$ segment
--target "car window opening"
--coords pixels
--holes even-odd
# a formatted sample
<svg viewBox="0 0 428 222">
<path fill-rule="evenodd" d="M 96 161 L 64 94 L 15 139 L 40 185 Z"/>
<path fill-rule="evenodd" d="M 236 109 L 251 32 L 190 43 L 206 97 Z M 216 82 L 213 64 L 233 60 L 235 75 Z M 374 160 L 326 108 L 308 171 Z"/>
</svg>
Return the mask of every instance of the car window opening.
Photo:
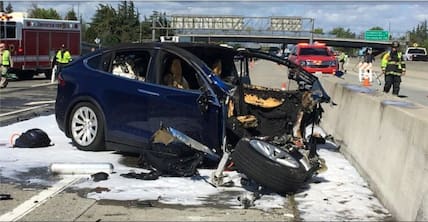
<svg viewBox="0 0 428 222">
<path fill-rule="evenodd" d="M 200 85 L 197 79 L 196 72 L 194 68 L 187 63 L 181 59 L 175 56 L 167 56 L 164 63 L 166 67 L 162 76 L 161 83 L 163 85 L 181 89 L 199 89 Z"/>
<path fill-rule="evenodd" d="M 150 60 L 150 55 L 144 51 L 143 53 L 139 53 L 133 54 L 135 53 L 120 54 L 116 55 L 113 61 L 111 73 L 115 75 L 132 79 L 136 79 L 141 81 L 145 81 L 146 76 L 149 62 Z"/>
</svg>

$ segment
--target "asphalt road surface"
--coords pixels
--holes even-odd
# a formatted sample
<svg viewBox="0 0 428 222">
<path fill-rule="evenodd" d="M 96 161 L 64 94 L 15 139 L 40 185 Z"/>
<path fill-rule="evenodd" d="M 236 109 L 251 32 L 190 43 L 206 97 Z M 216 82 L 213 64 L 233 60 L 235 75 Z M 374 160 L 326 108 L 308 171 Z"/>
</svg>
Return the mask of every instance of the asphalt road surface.
<svg viewBox="0 0 428 222">
<path fill-rule="evenodd" d="M 32 80 L 14 81 L 10 81 L 7 87 L 0 90 L 0 126 L 4 126 L 15 122 L 25 120 L 34 117 L 53 113 L 55 99 L 56 97 L 56 83 L 52 83 L 44 78 L 44 74 L 41 74 Z"/>
</svg>

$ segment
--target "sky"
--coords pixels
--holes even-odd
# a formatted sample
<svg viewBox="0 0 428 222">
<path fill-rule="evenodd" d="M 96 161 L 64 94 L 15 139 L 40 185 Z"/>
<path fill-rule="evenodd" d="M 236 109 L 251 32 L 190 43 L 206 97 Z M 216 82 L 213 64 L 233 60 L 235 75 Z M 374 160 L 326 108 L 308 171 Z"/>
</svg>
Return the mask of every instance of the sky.
<svg viewBox="0 0 428 222">
<path fill-rule="evenodd" d="M 293 16 L 299 16 L 305 18 L 313 18 L 315 22 L 315 28 L 322 28 L 324 32 L 328 32 L 337 27 L 349 28 L 353 32 L 359 34 L 373 27 L 382 27 L 385 31 L 390 31 L 392 35 L 402 36 L 405 32 L 410 31 L 422 22 L 428 19 L 428 1 L 399 1 L 395 0 L 389 1 L 385 0 L 375 1 L 364 0 L 354 1 L 333 0 L 327 1 L 318 0 L 312 1 L 299 1 L 295 0 L 285 1 L 275 0 L 271 1 L 253 0 L 242 1 L 234 0 L 212 0 L 188 1 L 180 0 L 176 1 L 162 0 L 155 1 L 141 0 L 134 1 L 136 7 L 142 16 L 149 16 L 154 11 L 164 12 L 168 15 L 178 14 L 215 15 L 232 15 L 248 17 Z M 81 15 L 86 21 L 90 21 L 99 4 L 108 4 L 117 9 L 118 1 L 85 1 L 81 0 L 75 1 L 29 1 L 19 0 L 9 1 L 5 0 L 5 6 L 9 3 L 11 3 L 15 11 L 26 11 L 31 8 L 31 4 L 35 3 L 41 8 L 53 8 L 63 15 L 72 8 Z"/>
<path fill-rule="evenodd" d="M 115 173 L 110 175 L 107 180 L 96 182 L 86 177 L 72 184 L 71 189 L 76 191 L 82 189 L 93 189 L 97 187 L 104 187 L 110 190 L 102 192 L 89 192 L 85 198 L 116 200 L 157 200 L 164 204 L 195 206 L 212 203 L 218 206 L 223 206 L 231 208 L 243 208 L 237 199 L 237 195 L 245 195 L 249 193 L 240 184 L 240 175 L 234 171 L 225 172 L 234 182 L 235 186 L 224 188 L 215 188 L 200 178 L 190 177 L 162 177 L 153 181 L 143 181 L 131 178 L 124 178 L 119 174 L 132 172 L 141 173 L 142 169 L 129 166 L 124 160 L 122 155 L 112 151 L 100 152 L 87 152 L 76 149 L 71 143 L 71 139 L 67 138 L 58 128 L 54 115 L 47 115 L 5 126 L 0 128 L 0 179 L 0 183 L 5 180 L 21 181 L 27 185 L 42 185 L 55 186 L 57 179 L 53 180 L 48 171 L 50 164 L 70 164 L 83 163 L 81 168 L 86 169 L 98 163 L 112 163 Z M 294 196 L 302 221 L 381 221 L 391 220 L 391 216 L 387 209 L 383 206 L 368 187 L 366 182 L 340 152 L 330 147 L 319 147 L 319 155 L 326 160 L 328 170 L 313 177 L 307 185 Z M 46 148 L 10 148 L 9 136 L 22 132 L 35 127 L 46 132 L 54 145 Z M 287 198 L 274 193 L 269 193 L 254 202 L 253 208 L 268 211 L 272 209 L 279 209 L 287 207 Z M 210 181 L 214 170 L 199 170 L 200 175 Z M 7 193 L 7 191 L 0 188 L 0 193 Z M 28 173 L 36 170 L 41 174 Z"/>
</svg>

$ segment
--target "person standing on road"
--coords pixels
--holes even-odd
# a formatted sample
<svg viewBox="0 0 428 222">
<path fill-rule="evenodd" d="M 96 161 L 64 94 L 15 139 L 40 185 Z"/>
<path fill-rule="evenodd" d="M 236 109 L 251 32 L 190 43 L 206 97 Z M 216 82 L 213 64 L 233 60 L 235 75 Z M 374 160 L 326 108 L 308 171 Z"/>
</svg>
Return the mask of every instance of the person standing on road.
<svg viewBox="0 0 428 222">
<path fill-rule="evenodd" d="M 370 64 L 372 64 L 375 60 L 375 58 L 373 54 L 372 53 L 372 48 L 367 48 L 367 49 L 364 56 L 364 62 Z"/>
<path fill-rule="evenodd" d="M 62 70 L 62 68 L 72 60 L 70 52 L 66 49 L 64 44 L 62 44 L 61 47 L 61 49 L 57 51 L 54 62 L 54 65 L 56 65 L 56 69 L 55 76 L 56 77 L 58 73 Z"/>
<path fill-rule="evenodd" d="M 347 57 L 345 53 L 345 52 L 342 51 L 339 55 L 338 60 L 339 60 L 339 64 L 340 64 L 339 70 L 343 72 L 347 72 L 346 71 L 344 67 Z"/>
<path fill-rule="evenodd" d="M 0 57 L 1 61 L 0 72 L 0 88 L 4 88 L 7 86 L 8 82 L 7 78 L 7 74 L 9 70 L 9 68 L 13 67 L 13 62 L 10 51 L 6 48 L 6 44 L 4 43 L 0 43 Z"/>
<path fill-rule="evenodd" d="M 385 74 L 385 79 L 384 92 L 388 94 L 392 85 L 393 89 L 392 94 L 398 96 L 400 90 L 401 76 L 404 76 L 406 71 L 406 65 L 402 56 L 403 56 L 401 52 L 399 52 L 399 44 L 397 41 L 393 41 L 391 47 L 391 51 L 387 52 L 382 58 L 381 63 L 382 74 Z"/>
<path fill-rule="evenodd" d="M 371 73 L 372 71 L 372 63 L 373 63 L 375 59 L 373 53 L 372 55 L 372 50 L 371 48 L 367 48 L 364 53 L 363 62 L 361 66 L 361 70 L 362 69 L 364 73 Z"/>
</svg>

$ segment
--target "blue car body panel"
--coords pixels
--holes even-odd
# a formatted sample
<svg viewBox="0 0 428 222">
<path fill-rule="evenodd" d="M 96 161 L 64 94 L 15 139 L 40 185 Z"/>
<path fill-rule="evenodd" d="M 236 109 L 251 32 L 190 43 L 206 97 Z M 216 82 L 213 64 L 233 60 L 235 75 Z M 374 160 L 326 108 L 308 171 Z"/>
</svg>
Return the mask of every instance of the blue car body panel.
<svg viewBox="0 0 428 222">
<path fill-rule="evenodd" d="M 108 72 L 90 68 L 85 61 L 91 57 L 84 57 L 62 71 L 60 76 L 65 83 L 63 87 L 59 85 L 56 104 L 56 116 L 59 128 L 66 132 L 66 136 L 70 136 L 67 127 L 70 112 L 78 102 L 88 101 L 96 105 L 101 110 L 105 127 L 105 139 L 107 143 L 112 142 L 112 149 L 121 149 L 119 144 L 132 149 L 137 152 L 147 146 L 153 133 L 162 125 L 179 130 L 192 138 L 214 149 L 220 149 L 223 123 L 220 119 L 223 115 L 221 106 L 211 86 L 211 82 L 206 74 L 202 74 L 204 88 L 211 94 L 207 111 L 203 112 L 198 105 L 198 99 L 203 93 L 199 90 L 185 90 L 116 76 Z M 208 69 L 198 67 L 205 73 Z M 156 72 L 155 67 L 150 72 Z"/>
</svg>

